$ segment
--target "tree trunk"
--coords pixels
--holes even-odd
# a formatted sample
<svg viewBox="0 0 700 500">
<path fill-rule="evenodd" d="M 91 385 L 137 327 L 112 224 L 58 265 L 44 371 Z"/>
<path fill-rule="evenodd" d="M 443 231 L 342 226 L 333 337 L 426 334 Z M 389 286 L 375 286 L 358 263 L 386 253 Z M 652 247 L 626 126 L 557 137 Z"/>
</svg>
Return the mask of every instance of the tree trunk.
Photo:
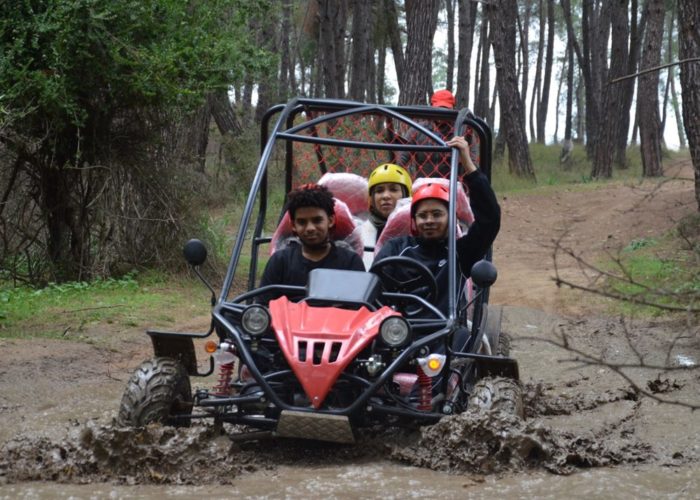
<svg viewBox="0 0 700 500">
<path fill-rule="evenodd" d="M 649 177 L 662 175 L 660 125 L 658 92 L 659 84 L 659 71 L 639 76 L 638 86 L 637 113 L 639 124 L 643 175 Z M 651 68 L 660 65 L 661 48 L 663 37 L 664 15 L 664 0 L 650 0 L 647 4 L 648 20 L 644 38 L 642 59 L 640 70 Z"/>
<path fill-rule="evenodd" d="M 382 31 L 381 41 L 378 45 L 378 53 L 376 71 L 376 87 L 377 103 L 383 104 L 385 100 L 384 96 L 385 79 L 386 53 L 387 49 L 386 45 L 387 39 L 387 32 Z"/>
<path fill-rule="evenodd" d="M 629 79 L 620 83 L 623 87 L 623 106 L 620 118 L 620 123 L 619 132 L 614 160 L 615 164 L 622 169 L 627 168 L 627 161 L 626 154 L 628 142 L 630 123 L 631 109 L 634 93 L 634 89 L 635 79 Z M 638 24 L 637 19 L 637 14 L 638 0 L 631 0 L 631 19 L 629 51 L 627 70 L 628 75 L 636 72 L 640 56 L 642 43 L 641 42 L 644 36 L 647 14 L 647 9 L 645 9 Z"/>
<path fill-rule="evenodd" d="M 679 138 L 679 144 L 680 148 L 686 148 L 687 146 L 685 137 L 685 133 L 683 125 L 682 114 L 675 85 L 675 71 L 673 71 L 670 78 L 671 102 L 675 117 L 676 121 L 677 130 Z"/>
<path fill-rule="evenodd" d="M 236 115 L 228 97 L 228 93 L 224 90 L 208 95 L 207 101 L 211 114 L 214 119 L 220 133 L 223 136 L 230 133 L 235 136 L 240 135 L 243 128 Z"/>
<path fill-rule="evenodd" d="M 458 30 L 459 50 L 457 66 L 457 78 L 458 82 L 455 95 L 457 107 L 461 108 L 469 106 L 469 100 L 471 55 L 473 47 L 473 39 L 478 3 L 467 0 L 458 0 L 459 29 Z"/>
<path fill-rule="evenodd" d="M 269 108 L 277 97 L 278 88 L 273 80 L 275 73 L 271 75 L 264 75 L 257 85 L 258 97 L 255 112 L 255 120 L 257 123 L 261 122 L 263 115 Z M 274 16 L 269 17 L 261 20 L 260 45 L 267 50 L 276 54 L 278 48 L 276 44 L 277 37 L 276 32 L 278 19 Z"/>
<path fill-rule="evenodd" d="M 454 77 L 455 55 L 454 25 L 455 15 L 455 4 L 456 0 L 445 0 L 447 15 L 447 49 L 446 88 L 452 92 L 454 89 Z"/>
<path fill-rule="evenodd" d="M 405 80 L 405 59 L 398 20 L 398 15 L 395 0 L 384 0 L 388 33 L 396 70 L 398 86 L 400 92 L 403 87 Z"/>
<path fill-rule="evenodd" d="M 671 99 L 671 106 L 673 110 L 679 139 L 679 147 L 685 148 L 686 144 L 681 112 L 675 85 L 676 75 L 676 67 L 670 66 L 668 72 L 668 77 Z M 669 62 L 676 60 L 677 54 L 674 42 L 677 38 L 678 34 L 675 29 L 675 25 L 674 21 L 677 13 L 677 5 L 674 5 L 674 10 L 669 24 L 668 35 L 668 56 Z"/>
<path fill-rule="evenodd" d="M 405 83 L 400 92 L 399 105 L 418 104 L 427 104 L 429 98 L 433 91 L 431 82 L 432 74 L 432 53 L 433 39 L 437 25 L 440 0 L 405 0 L 407 35 L 405 66 Z"/>
<path fill-rule="evenodd" d="M 516 23 L 519 35 L 521 60 L 521 84 L 520 88 L 521 94 L 521 99 L 523 103 L 527 103 L 527 95 L 529 76 L 529 33 L 532 5 L 532 0 L 522 0 L 523 6 L 523 13 L 524 17 L 521 21 L 518 9 L 516 7 Z"/>
<path fill-rule="evenodd" d="M 374 19 L 371 15 L 372 4 L 370 0 L 353 0 L 352 39 L 352 62 L 351 77 L 349 93 L 350 98 L 361 102 L 367 100 L 367 92 L 369 85 L 369 64 L 371 59 L 373 59 L 373 53 L 370 46 L 370 36 L 373 32 L 372 20 Z"/>
<path fill-rule="evenodd" d="M 540 90 L 542 75 L 542 64 L 544 56 L 545 40 L 545 21 L 543 4 L 543 0 L 539 0 L 538 3 L 539 14 L 538 19 L 539 28 L 538 45 L 534 82 L 532 96 L 530 102 L 530 110 L 528 120 L 530 135 L 530 140 L 534 142 L 536 139 L 536 131 L 535 124 L 536 114 L 535 110 L 541 96 Z M 523 103 L 527 102 L 523 93 Z"/>
<path fill-rule="evenodd" d="M 614 150 L 619 131 L 620 117 L 623 101 L 623 91 L 622 86 L 608 83 L 604 88 L 602 112 L 599 114 L 600 122 L 594 148 L 593 165 L 590 177 L 597 178 L 610 178 L 612 174 L 612 166 L 615 149 Z M 628 0 L 610 0 L 610 18 L 612 26 L 612 42 L 611 47 L 610 70 L 606 69 L 603 73 L 611 80 L 624 75 L 627 67 L 628 49 Z M 602 27 L 599 31 L 606 32 Z"/>
<path fill-rule="evenodd" d="M 547 0 L 547 22 L 548 26 L 547 49 L 545 57 L 544 78 L 540 101 L 537 110 L 537 141 L 541 144 L 545 144 L 545 131 L 549 97 L 553 67 L 553 56 L 555 29 L 555 23 L 554 0 Z"/>
<path fill-rule="evenodd" d="M 277 102 L 287 102 L 290 92 L 290 70 L 291 64 L 290 41 L 290 36 L 292 36 L 291 21 L 291 0 L 282 0 L 282 20 L 280 34 L 280 65 L 277 96 Z"/>
<path fill-rule="evenodd" d="M 332 0 L 319 0 L 319 62 L 325 97 L 330 98 L 343 98 L 345 94 L 344 90 L 345 76 L 345 49 L 344 40 L 347 15 L 345 2 L 340 2 Z"/>
<path fill-rule="evenodd" d="M 474 81 L 478 85 L 475 89 L 475 99 L 474 111 L 476 115 L 484 117 L 488 115 L 489 106 L 490 72 L 489 57 L 491 44 L 489 40 L 489 20 L 482 9 L 481 27 L 480 34 L 480 40 L 479 44 L 481 48 L 479 59 L 480 61 L 480 70 L 479 79 Z M 493 121 L 488 123 L 493 126 Z"/>
<path fill-rule="evenodd" d="M 492 29 L 490 39 L 494 49 L 494 54 L 499 90 L 498 88 L 502 123 L 509 154 L 509 168 L 510 172 L 522 177 L 535 178 L 529 153 L 525 127 L 524 107 L 518 89 L 517 76 L 515 66 L 515 33 L 517 5 L 516 0 L 496 0 L 484 6 Z"/>
<path fill-rule="evenodd" d="M 572 41 L 579 67 L 583 76 L 583 84 L 585 96 L 585 107 L 576 106 L 579 114 L 583 111 L 585 118 L 585 130 L 587 150 L 590 156 L 593 139 L 597 134 L 598 123 L 599 93 L 595 88 L 590 55 L 590 22 L 589 18 L 592 10 L 592 0 L 583 0 L 582 23 L 581 33 L 582 45 L 578 41 L 574 30 L 572 18 L 570 0 L 561 0 L 562 9 L 567 30 L 567 38 Z M 580 139 L 584 134 L 577 134 Z"/>
<path fill-rule="evenodd" d="M 700 212 L 700 62 L 695 61 L 681 65 L 681 82 L 684 126 L 694 168 L 696 201 Z M 679 0 L 679 8 L 678 12 L 679 22 L 679 56 L 681 60 L 700 57 L 700 4 L 695 0 Z"/>
</svg>

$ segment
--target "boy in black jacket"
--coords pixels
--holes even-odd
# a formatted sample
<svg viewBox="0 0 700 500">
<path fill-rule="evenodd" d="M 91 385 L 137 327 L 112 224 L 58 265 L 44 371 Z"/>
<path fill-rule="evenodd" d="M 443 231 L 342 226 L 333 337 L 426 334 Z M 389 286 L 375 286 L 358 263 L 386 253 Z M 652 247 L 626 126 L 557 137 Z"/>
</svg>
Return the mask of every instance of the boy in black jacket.
<svg viewBox="0 0 700 500">
<path fill-rule="evenodd" d="M 285 248 L 274 253 L 266 265 L 261 281 L 260 286 L 275 284 L 306 286 L 309 272 L 314 269 L 321 268 L 365 271 L 361 257 L 351 250 L 337 246 L 330 238 L 335 224 L 334 207 L 335 201 L 332 195 L 325 186 L 310 184 L 289 193 L 287 207 L 292 223 L 294 233 L 300 242 L 292 241 Z"/>
</svg>

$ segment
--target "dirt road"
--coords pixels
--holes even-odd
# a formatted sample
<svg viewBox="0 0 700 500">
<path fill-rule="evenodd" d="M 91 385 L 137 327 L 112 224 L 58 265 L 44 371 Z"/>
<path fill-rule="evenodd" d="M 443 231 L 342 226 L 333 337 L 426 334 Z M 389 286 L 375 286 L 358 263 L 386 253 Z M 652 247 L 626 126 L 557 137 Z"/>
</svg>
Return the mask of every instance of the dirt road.
<svg viewBox="0 0 700 500">
<path fill-rule="evenodd" d="M 512 355 L 518 359 L 526 393 L 526 422 L 464 420 L 460 415 L 412 435 L 368 436 L 361 447 L 341 448 L 320 445 L 261 443 L 231 448 L 230 442 L 198 428 L 182 434 L 161 428 L 127 436 L 109 427 L 130 371 L 151 353 L 143 328 L 115 332 L 114 328 L 87 332 L 91 342 L 0 340 L 0 496 L 89 496 L 96 491 L 128 498 L 135 490 L 111 484 L 147 483 L 148 496 L 166 496 L 166 490 L 156 484 L 216 484 L 232 481 L 233 487 L 212 487 L 203 491 L 215 495 L 326 496 L 401 497 L 430 490 L 439 481 L 443 497 L 488 496 L 495 491 L 534 496 L 602 493 L 628 495 L 642 487 L 659 495 L 680 495 L 700 488 L 700 414 L 680 405 L 665 405 L 632 391 L 627 380 L 607 368 L 575 361 L 578 355 L 556 346 L 565 334 L 570 347 L 610 363 L 637 364 L 641 360 L 651 368 L 628 368 L 623 372 L 637 384 L 659 397 L 697 405 L 700 401 L 699 371 L 666 371 L 657 367 L 700 362 L 698 331 L 670 343 L 686 325 L 670 319 L 622 321 L 596 309 L 585 296 L 557 289 L 553 281 L 552 241 L 559 238 L 588 257 L 667 230 L 694 208 L 691 174 L 688 163 L 679 162 L 670 172 L 688 180 L 671 180 L 656 188 L 652 183 L 550 190 L 501 197 L 503 224 L 494 252 L 500 278 L 491 293 L 491 303 L 504 305 L 504 329 L 513 337 Z M 180 319 L 182 330 L 206 328 L 207 316 Z M 575 262 L 563 262 L 560 271 L 568 278 L 578 277 Z M 72 484 L 55 487 L 25 481 L 50 480 Z M 182 487 L 180 494 L 198 496 L 202 487 Z M 548 472 L 577 473 L 565 480 Z M 99 482 L 85 490 L 75 483 Z"/>
</svg>

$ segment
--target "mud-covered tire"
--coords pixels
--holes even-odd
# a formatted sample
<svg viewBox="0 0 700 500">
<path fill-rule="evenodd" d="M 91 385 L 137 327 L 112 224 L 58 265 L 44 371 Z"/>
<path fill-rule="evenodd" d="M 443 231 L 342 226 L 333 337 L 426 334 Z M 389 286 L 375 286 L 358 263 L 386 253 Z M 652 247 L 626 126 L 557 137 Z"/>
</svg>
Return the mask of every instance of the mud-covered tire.
<svg viewBox="0 0 700 500">
<path fill-rule="evenodd" d="M 501 332 L 499 336 L 495 352 L 495 354 L 501 356 L 505 357 L 509 357 L 510 355 L 511 337 L 505 332 Z"/>
<path fill-rule="evenodd" d="M 475 412 L 497 412 L 519 417 L 523 418 L 524 414 L 522 394 L 522 388 L 519 382 L 513 379 L 500 377 L 490 378 L 489 376 L 478 381 L 475 385 L 469 399 L 468 411 Z"/>
<path fill-rule="evenodd" d="M 130 378 L 122 398 L 117 419 L 117 425 L 138 427 L 157 422 L 187 428 L 190 424 L 190 420 L 171 421 L 171 416 L 191 413 L 192 405 L 192 399 L 190 382 L 188 374 L 182 364 L 172 358 L 158 357 L 146 361 L 141 364 Z"/>
<path fill-rule="evenodd" d="M 502 322 L 503 310 L 502 306 L 487 305 L 482 323 L 482 327 L 484 330 L 484 335 L 492 351 L 491 355 L 509 356 L 510 348 L 510 340 L 506 334 L 502 333 Z"/>
</svg>

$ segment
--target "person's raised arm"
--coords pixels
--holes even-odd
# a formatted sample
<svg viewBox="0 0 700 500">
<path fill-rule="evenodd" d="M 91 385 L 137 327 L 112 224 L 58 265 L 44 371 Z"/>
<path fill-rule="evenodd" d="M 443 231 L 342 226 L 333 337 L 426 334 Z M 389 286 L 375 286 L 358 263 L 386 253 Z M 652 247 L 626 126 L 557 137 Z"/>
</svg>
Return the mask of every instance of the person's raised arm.
<svg viewBox="0 0 700 500">
<path fill-rule="evenodd" d="M 494 192 L 486 176 L 476 168 L 470 156 L 470 149 L 468 141 L 463 136 L 456 136 L 446 143 L 451 147 L 455 147 L 459 150 L 460 162 L 465 170 L 464 180 L 468 188 L 470 204 L 476 220 L 470 227 L 467 234 L 457 241 L 457 249 L 460 266 L 463 274 L 469 276 L 473 264 L 484 257 L 499 232 L 501 212 Z"/>
</svg>

